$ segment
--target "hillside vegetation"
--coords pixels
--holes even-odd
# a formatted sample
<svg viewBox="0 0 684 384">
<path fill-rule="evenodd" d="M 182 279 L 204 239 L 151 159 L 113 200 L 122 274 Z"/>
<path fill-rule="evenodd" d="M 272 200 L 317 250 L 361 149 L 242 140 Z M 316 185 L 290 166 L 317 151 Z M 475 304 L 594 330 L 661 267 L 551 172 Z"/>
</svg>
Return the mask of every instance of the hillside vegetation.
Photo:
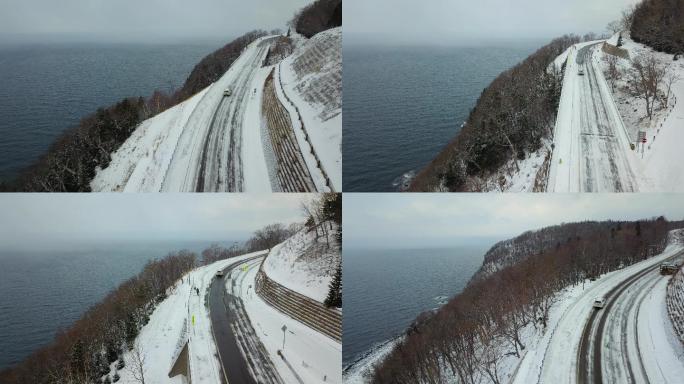
<svg viewBox="0 0 684 384">
<path fill-rule="evenodd" d="M 293 20 L 293 22 L 296 32 L 308 38 L 310 38 L 318 33 L 331 28 L 342 26 L 342 0 L 318 0 L 313 3 L 301 9 Z"/>
<path fill-rule="evenodd" d="M 672 54 L 684 54 L 684 0 L 644 0 L 635 7 L 632 15 L 630 33 L 632 39 L 637 42 L 650 46 L 656 50 Z"/>
<path fill-rule="evenodd" d="M 371 373 L 373 383 L 433 383 L 452 382 L 454 377 L 461 383 L 478 383 L 485 377 L 492 382 L 502 382 L 503 378 L 498 376 L 498 364 L 504 356 L 521 356 L 526 347 L 521 333 L 524 327 L 533 326 L 537 329 L 546 329 L 550 311 L 556 293 L 567 286 L 582 284 L 585 280 L 640 261 L 663 251 L 670 229 L 684 226 L 682 222 L 671 223 L 661 218 L 631 222 L 594 222 L 567 224 L 536 231 L 536 237 L 527 233 L 513 243 L 529 245 L 527 252 L 520 252 L 516 262 L 470 282 L 464 291 L 435 312 L 427 312 L 419 316 L 401 341 L 397 343 L 392 351 Z M 541 245 L 540 240 L 552 246 Z"/>
<path fill-rule="evenodd" d="M 410 191 L 477 191 L 482 189 L 476 180 L 489 177 L 512 159 L 523 160 L 529 154 L 538 150 L 542 145 L 542 139 L 550 137 L 554 123 L 561 90 L 562 74 L 549 68 L 553 60 L 570 46 L 580 41 L 580 37 L 568 35 L 556 39 L 538 50 L 520 63 L 499 75 L 491 84 L 484 89 L 461 131 L 437 156 L 433 161 L 416 176 L 410 187 Z"/>
</svg>

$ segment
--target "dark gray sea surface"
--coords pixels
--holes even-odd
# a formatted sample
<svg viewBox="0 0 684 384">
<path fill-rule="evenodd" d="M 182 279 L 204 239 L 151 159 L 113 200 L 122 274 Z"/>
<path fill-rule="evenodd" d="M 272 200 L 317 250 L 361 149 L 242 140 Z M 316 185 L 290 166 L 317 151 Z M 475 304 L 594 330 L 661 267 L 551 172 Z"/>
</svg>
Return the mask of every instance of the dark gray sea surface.
<svg viewBox="0 0 684 384">
<path fill-rule="evenodd" d="M 58 135 L 101 107 L 105 107 L 127 97 L 149 97 L 155 89 L 168 91 L 181 86 L 194 66 L 205 55 L 220 47 L 221 43 L 202 42 L 183 44 L 66 44 L 11 46 L 0 46 L 0 181 L 12 180 L 20 170 L 28 166 L 45 152 Z"/>
<path fill-rule="evenodd" d="M 344 91 L 343 122 L 343 190 L 361 192 L 395 191 L 402 175 L 417 172 L 429 163 L 459 131 L 482 91 L 500 73 L 516 64 L 540 47 L 543 42 L 525 42 L 475 47 L 394 47 L 343 45 L 343 83 Z"/>
<path fill-rule="evenodd" d="M 187 249 L 197 253 L 199 258 L 201 251 L 212 243 L 205 241 L 169 242 L 94 245 L 70 251 L 65 250 L 26 252 L 0 250 L 0 325 L 0 369 L 16 364 L 32 352 L 49 343 L 59 329 L 70 326 L 90 307 L 98 302 L 121 283 L 139 273 L 148 261 L 166 256 L 170 252 Z M 216 242 L 229 247 L 231 242 Z"/>
<path fill-rule="evenodd" d="M 490 244 L 485 245 L 432 249 L 381 250 L 345 249 L 343 253 L 343 365 L 347 366 L 362 357 L 376 346 L 401 334 L 421 312 L 428 310 L 435 309 L 442 305 L 451 297 L 461 291 L 482 263 L 484 253 Z"/>
</svg>

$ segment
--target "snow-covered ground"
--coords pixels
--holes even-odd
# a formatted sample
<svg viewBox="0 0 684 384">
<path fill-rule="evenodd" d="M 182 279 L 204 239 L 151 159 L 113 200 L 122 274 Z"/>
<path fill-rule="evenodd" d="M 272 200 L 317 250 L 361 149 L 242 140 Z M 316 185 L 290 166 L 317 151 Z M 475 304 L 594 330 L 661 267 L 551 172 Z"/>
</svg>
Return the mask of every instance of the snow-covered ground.
<svg viewBox="0 0 684 384">
<path fill-rule="evenodd" d="M 341 150 L 342 140 L 342 54 L 341 50 L 342 28 L 338 27 L 319 33 L 307 40 L 300 36 L 295 36 L 296 47 L 292 55 L 281 62 L 276 72 L 278 77 L 276 84 L 279 97 L 292 116 L 297 116 L 297 110 L 301 116 L 304 126 L 324 171 L 336 191 L 341 191 L 342 183 L 342 154 Z M 298 121 L 293 118 L 297 138 L 310 170 L 317 168 L 315 159 L 310 154 L 310 146 Z M 296 107 L 289 103 L 288 98 Z"/>
<path fill-rule="evenodd" d="M 477 186 L 477 190 L 489 192 L 537 192 L 544 191 L 546 187 L 546 176 L 548 171 L 551 153 L 551 144 L 550 140 L 543 139 L 542 145 L 537 151 L 527 154 L 525 159 L 519 160 L 516 158 L 510 160 L 494 173 L 489 175 L 485 178 L 479 179 L 474 176 L 470 182 Z"/>
<path fill-rule="evenodd" d="M 168 291 L 168 296 L 156 308 L 150 317 L 149 323 L 142 328 L 135 342 L 140 349 L 145 360 L 144 368 L 145 382 L 149 384 L 160 383 L 184 383 L 181 375 L 171 378 L 167 377 L 174 361 L 185 341 L 189 339 L 190 366 L 193 383 L 220 383 L 223 377 L 212 334 L 208 308 L 205 304 L 205 297 L 216 272 L 237 261 L 265 254 L 265 252 L 258 252 L 220 261 L 194 269 Z M 124 355 L 125 366 L 119 373 L 121 377 L 120 383 L 138 383 L 133 374 L 133 353 L 127 350 Z M 199 289 L 200 295 L 195 294 L 194 288 Z"/>
<path fill-rule="evenodd" d="M 624 58 L 618 58 L 618 68 L 620 72 L 613 95 L 629 135 L 630 142 L 636 143 L 638 130 L 646 132 L 647 144 L 635 156 L 635 171 L 639 175 L 640 191 L 663 192 L 684 191 L 684 153 L 680 147 L 684 140 L 684 60 L 673 61 L 673 55 L 657 52 L 648 47 L 630 40 L 628 33 L 623 33 L 623 44 L 620 48 L 628 52 L 630 58 L 651 54 L 669 71 L 677 73 L 681 80 L 673 84 L 672 91 L 667 107 L 656 101 L 653 118 L 649 120 L 646 113 L 644 100 L 633 97 L 627 90 L 627 72 L 632 64 Z M 601 51 L 597 53 L 597 61 L 605 73 L 608 64 L 602 59 L 609 54 Z M 609 42 L 616 43 L 617 33 Z"/>
<path fill-rule="evenodd" d="M 248 46 L 220 79 L 189 99 L 156 116 L 144 121 L 112 156 L 112 162 L 104 169 L 99 169 L 90 185 L 93 191 L 154 192 L 217 191 L 271 191 L 279 189 L 268 162 L 273 160 L 269 140 L 263 128 L 261 109 L 264 80 L 273 67 L 261 67 L 274 36 L 268 36 L 256 40 Z M 318 191 L 327 191 L 326 175 L 334 190 L 341 190 L 341 29 L 337 28 L 317 34 L 311 39 L 298 38 L 296 51 L 277 66 L 277 94 L 291 115 L 300 147 Z M 224 97 L 224 90 L 232 88 L 232 96 Z M 306 135 L 299 122 L 298 112 L 304 124 Z M 281 75 L 283 88 L 279 87 Z"/>
<path fill-rule="evenodd" d="M 282 379 L 287 383 L 296 383 L 300 380 L 304 383 L 342 383 L 342 370 L 341 363 L 342 345 L 326 336 L 285 315 L 267 304 L 254 292 L 255 280 L 262 259 L 245 263 L 248 267 L 244 268 L 240 266 L 232 271 L 230 279 L 226 279 L 226 288 L 228 292 L 241 298 L 252 324 L 264 346 L 270 355 Z M 287 362 L 278 355 L 278 350 L 282 350 Z M 285 346 L 283 351 L 283 326 L 285 326 Z"/>
<path fill-rule="evenodd" d="M 331 232 L 329 241 L 331 246 L 327 246 L 326 241 L 323 235 L 316 239 L 316 232 L 304 229 L 282 243 L 273 247 L 264 264 L 264 271 L 271 279 L 288 288 L 320 302 L 324 301 L 329 290 L 329 285 L 334 275 L 336 267 L 341 261 L 341 253 L 334 240 Z"/>
<path fill-rule="evenodd" d="M 371 349 L 364 357 L 349 367 L 345 368 L 345 371 L 343 375 L 345 384 L 363 384 L 369 382 L 369 376 L 374 365 L 382 361 L 392 350 L 401 337 L 399 337 L 394 339 L 388 340 Z"/>
</svg>

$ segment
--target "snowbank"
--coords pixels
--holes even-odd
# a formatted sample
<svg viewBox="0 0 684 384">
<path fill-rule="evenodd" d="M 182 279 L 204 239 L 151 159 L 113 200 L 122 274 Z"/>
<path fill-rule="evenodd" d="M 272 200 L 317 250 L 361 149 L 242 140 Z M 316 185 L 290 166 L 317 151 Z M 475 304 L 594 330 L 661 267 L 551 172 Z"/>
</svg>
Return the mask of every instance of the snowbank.
<svg viewBox="0 0 684 384">
<path fill-rule="evenodd" d="M 336 267 L 341 261 L 341 252 L 330 234 L 330 247 L 328 247 L 324 236 L 316 237 L 316 230 L 308 231 L 304 229 L 282 243 L 273 247 L 264 264 L 264 272 L 273 280 L 290 289 L 320 302 L 324 301 L 328 292 L 329 285 L 334 275 Z M 335 228 L 329 232 L 334 232 Z"/>
<path fill-rule="evenodd" d="M 98 169 L 95 177 L 91 182 L 91 189 L 96 192 L 103 191 L 160 191 L 164 174 L 157 171 L 167 168 L 180 136 L 188 122 L 190 116 L 206 94 L 209 88 L 206 88 L 189 99 L 167 110 L 156 116 L 142 122 L 139 126 L 117 151 L 112 154 L 112 158 L 108 167 L 104 169 Z"/>
</svg>

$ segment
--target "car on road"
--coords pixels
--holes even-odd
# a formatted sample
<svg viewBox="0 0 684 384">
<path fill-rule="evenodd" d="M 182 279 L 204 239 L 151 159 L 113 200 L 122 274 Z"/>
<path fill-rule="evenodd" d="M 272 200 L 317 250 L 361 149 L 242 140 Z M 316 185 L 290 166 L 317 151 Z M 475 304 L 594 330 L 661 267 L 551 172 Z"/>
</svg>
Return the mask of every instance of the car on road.
<svg viewBox="0 0 684 384">
<path fill-rule="evenodd" d="M 660 274 L 663 275 L 669 275 L 674 274 L 678 271 L 679 267 L 676 263 L 666 262 L 665 262 L 660 265 Z"/>
<path fill-rule="evenodd" d="M 584 71 L 583 68 L 580 67 L 578 71 L 578 75 L 582 76 L 584 75 Z"/>
<path fill-rule="evenodd" d="M 597 309 L 601 309 L 604 308 L 606 302 L 605 298 L 599 297 L 600 298 L 596 298 L 593 303 L 593 307 Z"/>
<path fill-rule="evenodd" d="M 220 270 L 216 272 L 216 277 L 223 277 L 224 275 L 224 271 L 222 270 Z"/>
<path fill-rule="evenodd" d="M 224 90 L 224 96 L 229 97 L 232 95 L 232 88 L 228 88 Z"/>
</svg>

